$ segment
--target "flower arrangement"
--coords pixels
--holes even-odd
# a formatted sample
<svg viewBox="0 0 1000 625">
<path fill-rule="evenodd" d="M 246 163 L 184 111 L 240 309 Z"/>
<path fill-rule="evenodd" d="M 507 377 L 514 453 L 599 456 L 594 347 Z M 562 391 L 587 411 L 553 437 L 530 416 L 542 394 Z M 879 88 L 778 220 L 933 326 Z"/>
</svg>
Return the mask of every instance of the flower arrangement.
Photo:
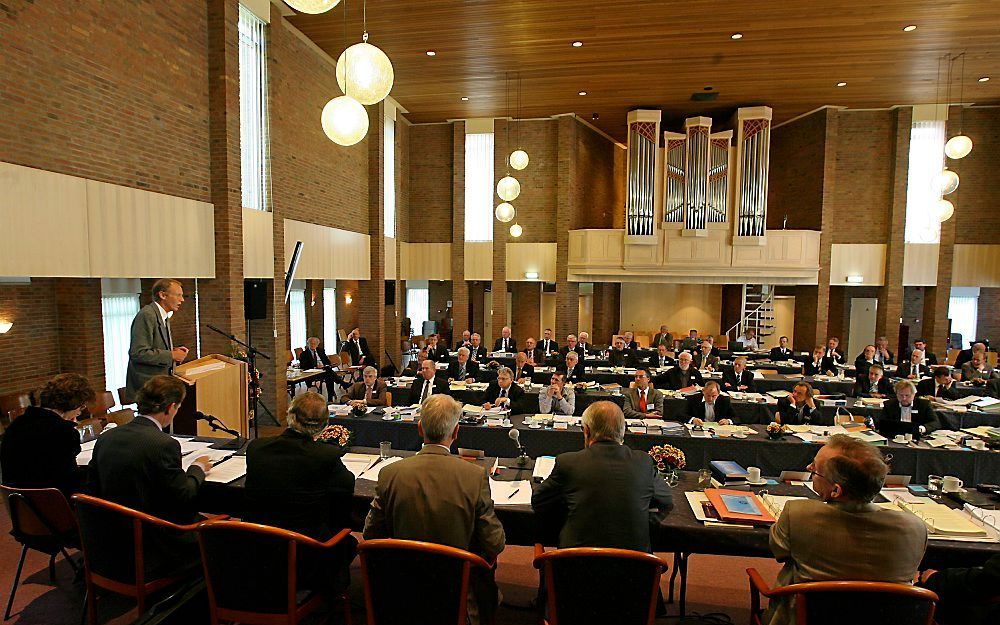
<svg viewBox="0 0 1000 625">
<path fill-rule="evenodd" d="M 776 422 L 772 422 L 766 426 L 766 432 L 769 437 L 773 439 L 777 439 L 784 435 L 787 431 L 784 425 L 780 424 Z"/>
<path fill-rule="evenodd" d="M 653 446 L 648 453 L 656 464 L 658 471 L 663 472 L 682 469 L 686 466 L 686 458 L 684 452 L 678 448 L 671 445 Z"/>
<path fill-rule="evenodd" d="M 354 433 L 349 429 L 341 425 L 330 425 L 318 434 L 315 440 L 322 443 L 336 445 L 344 449 L 349 448 L 354 438 Z"/>
</svg>

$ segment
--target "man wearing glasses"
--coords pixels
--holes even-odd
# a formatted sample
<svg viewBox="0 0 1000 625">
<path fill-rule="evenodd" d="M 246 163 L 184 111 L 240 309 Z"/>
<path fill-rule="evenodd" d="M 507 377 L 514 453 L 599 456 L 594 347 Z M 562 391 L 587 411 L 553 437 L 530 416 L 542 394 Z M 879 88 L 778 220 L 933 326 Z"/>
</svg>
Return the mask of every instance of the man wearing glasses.
<svg viewBox="0 0 1000 625">
<path fill-rule="evenodd" d="M 877 447 L 845 435 L 833 435 L 819 451 L 808 469 L 812 474 L 812 486 L 821 499 L 788 500 L 770 533 L 770 545 L 775 558 L 784 565 L 776 580 L 779 586 L 811 581 L 844 580 L 878 581 L 907 584 L 912 581 L 926 549 L 927 531 L 924 522 L 915 515 L 903 511 L 882 508 L 871 503 L 882 487 L 888 468 Z M 764 622 L 776 625 L 794 622 L 792 607 L 785 601 L 772 601 Z M 878 546 L 878 557 L 872 557 L 873 544 Z"/>
</svg>

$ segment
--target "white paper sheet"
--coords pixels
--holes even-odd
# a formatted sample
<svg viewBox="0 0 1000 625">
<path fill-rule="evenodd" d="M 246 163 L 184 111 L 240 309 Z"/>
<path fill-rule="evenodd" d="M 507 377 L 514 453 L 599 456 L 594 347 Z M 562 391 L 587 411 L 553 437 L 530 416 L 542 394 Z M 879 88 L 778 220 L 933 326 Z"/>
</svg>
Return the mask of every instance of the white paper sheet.
<svg viewBox="0 0 1000 625">
<path fill-rule="evenodd" d="M 186 471 L 193 463 L 197 459 L 206 456 L 210 458 L 213 463 L 217 462 L 234 454 L 234 450 L 201 449 L 190 453 L 181 458 L 181 468 Z"/>
<path fill-rule="evenodd" d="M 372 466 L 360 472 L 356 477 L 360 479 L 365 479 L 377 482 L 380 471 L 385 467 L 401 460 L 401 457 L 391 457 L 376 463 Z"/>
<path fill-rule="evenodd" d="M 229 483 L 246 475 L 247 469 L 247 461 L 245 456 L 238 456 L 234 455 L 226 461 L 212 467 L 206 477 L 206 481 L 210 482 L 225 483 Z"/>
<path fill-rule="evenodd" d="M 214 443 L 210 442 L 196 441 L 190 438 L 173 437 L 180 443 L 182 456 L 193 452 L 207 449 Z"/>
<path fill-rule="evenodd" d="M 542 481 L 548 478 L 554 468 L 555 462 L 555 456 L 540 456 L 536 458 L 532 476 L 535 481 Z"/>
<path fill-rule="evenodd" d="M 530 505 L 532 491 L 531 486 L 531 482 L 527 480 L 509 481 L 501 481 L 490 479 L 491 496 L 496 506 L 517 505 Z"/>
</svg>

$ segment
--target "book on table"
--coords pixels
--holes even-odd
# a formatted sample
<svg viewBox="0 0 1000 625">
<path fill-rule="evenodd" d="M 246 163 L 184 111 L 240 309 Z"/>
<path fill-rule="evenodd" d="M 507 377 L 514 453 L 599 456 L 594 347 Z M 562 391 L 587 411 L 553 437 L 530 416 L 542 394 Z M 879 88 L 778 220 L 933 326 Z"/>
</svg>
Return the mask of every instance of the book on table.
<svg viewBox="0 0 1000 625">
<path fill-rule="evenodd" d="M 885 507 L 894 506 L 917 516 L 923 520 L 931 537 L 985 537 L 989 535 L 986 529 L 976 523 L 967 515 L 961 511 L 931 500 L 916 502 L 908 502 L 902 499 L 898 499 L 890 504 L 879 504 Z"/>
<path fill-rule="evenodd" d="M 755 493 L 743 491 L 711 488 L 704 491 L 719 517 L 723 522 L 755 525 L 772 525 L 776 520 L 772 513 Z"/>
<path fill-rule="evenodd" d="M 738 463 L 734 461 L 717 461 L 710 461 L 710 469 L 714 478 L 719 482 L 723 484 L 741 484 L 746 482 L 748 478 L 747 470 Z"/>
</svg>

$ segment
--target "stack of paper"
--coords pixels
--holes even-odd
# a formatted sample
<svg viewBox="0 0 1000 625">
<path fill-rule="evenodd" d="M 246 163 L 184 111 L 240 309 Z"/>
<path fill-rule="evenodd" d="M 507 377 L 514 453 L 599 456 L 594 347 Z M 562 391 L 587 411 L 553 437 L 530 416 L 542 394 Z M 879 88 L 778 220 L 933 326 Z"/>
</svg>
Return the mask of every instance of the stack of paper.
<svg viewBox="0 0 1000 625">
<path fill-rule="evenodd" d="M 92 459 L 93 451 L 97 441 L 96 438 L 81 445 L 81 451 L 76 458 L 76 462 L 78 466 L 87 466 Z"/>
<path fill-rule="evenodd" d="M 395 456 L 382 460 L 379 455 L 357 454 L 348 453 L 343 456 L 342 459 L 349 470 L 354 474 L 357 479 L 367 479 L 373 481 L 377 481 L 380 472 L 383 467 L 390 465 L 403 459 Z M 362 458 L 367 458 L 366 462 L 361 461 Z"/>
<path fill-rule="evenodd" d="M 555 462 L 555 456 L 539 456 L 535 461 L 532 477 L 533 480 L 539 482 L 543 481 L 548 478 L 554 468 Z"/>
<path fill-rule="evenodd" d="M 213 466 L 209 471 L 206 477 L 206 481 L 227 484 L 245 476 L 247 472 L 247 461 L 246 456 L 239 456 L 233 455 L 226 460 Z"/>
<path fill-rule="evenodd" d="M 196 451 L 189 453 L 181 458 L 181 468 L 186 471 L 193 463 L 196 459 L 208 456 L 212 463 L 214 464 L 233 455 L 235 452 L 231 450 L 226 450 L 204 449 L 205 450 Z"/>
<path fill-rule="evenodd" d="M 933 538 L 988 538 L 989 534 L 982 524 L 975 523 L 969 515 L 926 498 L 919 498 L 921 501 L 907 501 L 902 498 L 898 498 L 890 504 L 879 504 L 884 507 L 889 506 L 894 506 L 916 515 L 923 520 L 927 527 L 929 536 Z"/>
<path fill-rule="evenodd" d="M 490 479 L 490 488 L 493 501 L 496 506 L 517 505 L 530 505 L 532 492 L 531 486 L 531 482 L 527 480 L 509 481 L 502 481 Z"/>
</svg>

